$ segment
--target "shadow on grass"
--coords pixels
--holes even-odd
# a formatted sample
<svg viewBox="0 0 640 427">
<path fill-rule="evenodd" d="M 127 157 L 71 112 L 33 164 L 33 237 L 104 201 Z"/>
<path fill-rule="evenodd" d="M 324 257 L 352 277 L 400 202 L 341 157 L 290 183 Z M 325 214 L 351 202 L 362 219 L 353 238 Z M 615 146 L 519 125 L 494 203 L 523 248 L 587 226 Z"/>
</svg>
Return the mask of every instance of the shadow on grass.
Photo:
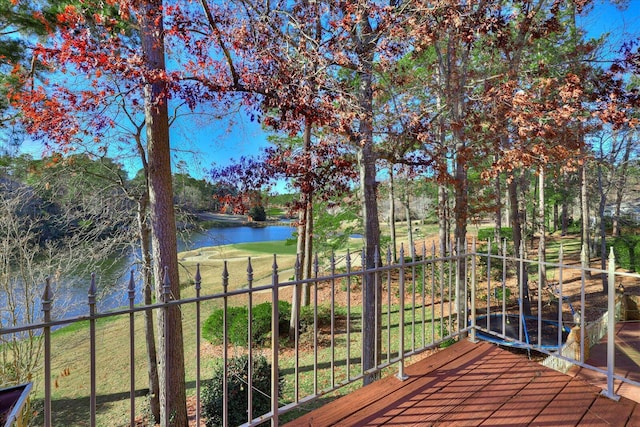
<svg viewBox="0 0 640 427">
<path fill-rule="evenodd" d="M 54 399 L 52 402 L 52 422 L 54 426 L 82 426 L 89 425 L 90 415 L 90 399 L 88 395 L 84 397 L 60 399 Z M 124 392 L 98 395 L 96 398 L 96 413 L 98 417 L 102 414 L 113 413 L 113 408 L 114 404 L 124 402 L 129 402 L 130 392 Z M 116 412 L 116 416 L 121 415 L 118 419 L 111 420 L 112 424 L 110 424 L 106 421 L 97 424 L 102 425 L 124 425 L 128 424 L 129 414 L 129 404 L 123 407 L 124 413 L 120 412 Z M 135 391 L 135 398 L 141 398 L 147 396 L 149 392 L 148 388 L 143 388 Z M 37 425 L 44 425 L 43 413 L 41 410 L 35 421 Z M 191 389 L 195 390 L 196 385 L 196 381 L 188 381 L 186 385 L 187 390 Z M 39 408 L 43 408 L 43 402 L 41 398 L 34 402 L 34 407 Z M 137 411 L 136 416 L 139 417 L 144 415 L 142 411 Z"/>
</svg>

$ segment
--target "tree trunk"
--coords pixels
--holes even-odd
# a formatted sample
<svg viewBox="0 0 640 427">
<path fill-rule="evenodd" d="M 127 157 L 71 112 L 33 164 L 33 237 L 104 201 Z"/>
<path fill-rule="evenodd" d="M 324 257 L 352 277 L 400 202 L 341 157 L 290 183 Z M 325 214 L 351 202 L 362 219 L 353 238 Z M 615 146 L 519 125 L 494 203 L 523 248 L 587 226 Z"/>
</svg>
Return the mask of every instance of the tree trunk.
<svg viewBox="0 0 640 427">
<path fill-rule="evenodd" d="M 305 226 L 306 226 L 305 235 L 305 261 L 303 271 L 303 276 L 306 280 L 312 276 L 313 254 L 313 208 L 312 197 L 311 193 L 307 201 L 306 212 L 307 220 Z M 308 282 L 303 285 L 304 291 L 302 305 L 305 306 L 310 306 L 311 287 Z"/>
<path fill-rule="evenodd" d="M 540 275 L 539 279 L 541 287 L 544 287 L 547 281 L 546 266 L 546 232 L 545 209 L 545 174 L 544 165 L 540 165 L 539 170 L 538 182 L 539 192 L 538 208 L 539 244 L 538 250 L 539 256 L 539 261 Z"/>
<path fill-rule="evenodd" d="M 361 116 L 359 127 L 359 141 L 358 160 L 360 175 L 364 237 L 364 267 L 368 270 L 377 267 L 380 231 L 377 205 L 376 172 L 376 156 L 374 148 L 373 131 L 373 94 L 372 83 L 373 61 L 373 52 L 369 54 L 359 75 L 360 80 L 359 97 Z M 363 347 L 362 362 L 364 371 L 374 368 L 381 352 L 381 331 L 380 327 L 381 309 L 381 304 L 377 304 L 377 299 L 381 294 L 381 283 L 376 272 L 364 273 L 363 288 L 363 313 L 362 317 L 363 331 Z M 365 385 L 371 383 L 378 377 L 374 375 L 366 375 L 363 381 Z M 363 20 L 368 22 L 366 16 Z"/>
<path fill-rule="evenodd" d="M 606 225 L 604 220 L 604 212 L 606 204 L 606 191 L 603 176 L 602 160 L 597 165 L 598 175 L 598 187 L 600 198 L 598 208 L 598 213 L 600 220 L 600 225 L 599 229 L 601 242 L 600 253 L 600 258 L 601 270 L 606 271 L 607 269 L 606 235 Z M 608 291 L 608 276 L 605 274 L 601 274 L 603 293 L 606 295 Z"/>
<path fill-rule="evenodd" d="M 144 85 L 144 98 L 149 174 L 150 220 L 152 232 L 152 245 L 154 264 L 155 283 L 158 300 L 162 300 L 163 281 L 165 270 L 170 286 L 170 298 L 176 300 L 180 299 L 180 286 L 178 268 L 176 226 L 173 199 L 167 96 L 168 89 L 167 82 L 161 79 L 153 79 Z M 181 314 L 179 306 L 173 306 L 159 311 L 158 322 L 160 361 L 159 368 L 160 390 L 160 423 L 162 427 L 174 426 L 183 427 L 188 426 L 186 404 L 184 358 Z M 157 75 L 164 75 L 166 71 L 164 49 L 163 4 L 162 0 L 151 0 L 141 4 L 140 18 L 142 50 L 147 67 Z"/>
<path fill-rule="evenodd" d="M 465 144 L 463 140 L 463 135 L 456 135 L 456 155 L 455 186 L 455 206 L 454 211 L 455 219 L 454 242 L 455 247 L 453 250 L 464 247 L 466 240 L 468 209 L 468 185 L 465 154 Z M 465 264 L 462 262 L 457 262 L 457 269 L 458 279 L 455 300 L 455 308 L 458 319 L 460 330 L 465 326 L 459 323 L 464 319 L 466 309 L 466 299 L 465 301 L 466 289 Z M 465 252 L 464 248 L 461 252 Z"/>
<path fill-rule="evenodd" d="M 524 244 L 522 234 L 522 221 L 523 217 L 518 198 L 518 187 L 516 178 L 514 176 L 508 186 L 509 198 L 511 209 L 510 221 L 512 229 L 513 242 L 514 246 L 514 251 L 517 257 L 524 257 Z M 531 309 L 528 291 L 528 275 L 525 267 L 524 271 L 520 271 L 520 265 L 519 261 L 516 265 L 516 276 L 518 281 L 522 280 L 523 295 L 521 295 L 525 315 L 531 315 Z"/>
<path fill-rule="evenodd" d="M 299 210 L 298 217 L 299 223 L 297 229 L 298 233 L 297 240 L 297 262 L 296 280 L 302 279 L 302 272 L 305 261 L 305 254 L 304 249 L 306 225 L 306 201 L 307 195 L 303 192 L 300 196 L 301 207 L 302 205 L 304 207 Z M 289 331 L 289 336 L 292 341 L 295 339 L 295 332 L 298 327 L 298 322 L 301 304 L 302 302 L 302 294 L 303 288 L 302 284 L 296 284 L 293 291 L 292 296 L 291 311 Z"/>
<path fill-rule="evenodd" d="M 564 172 L 563 176 L 564 180 L 564 185 L 562 203 L 561 208 L 561 235 L 564 236 L 568 233 L 568 198 L 566 192 L 566 190 L 570 184 L 568 174 Z"/>
<path fill-rule="evenodd" d="M 582 245 L 585 249 L 585 258 L 589 264 L 591 258 L 590 237 L 589 230 L 590 232 L 590 224 L 588 204 L 588 186 L 587 169 L 586 164 L 583 164 L 581 168 L 581 231 L 582 231 L 581 235 Z M 591 279 L 591 274 L 589 270 L 586 270 L 586 276 Z"/>
<path fill-rule="evenodd" d="M 358 41 L 356 51 L 359 61 L 359 68 L 357 72 L 358 89 L 357 94 L 358 130 L 352 137 L 351 143 L 358 149 L 357 154 L 360 177 L 360 190 L 362 202 L 362 217 L 364 233 L 364 254 L 363 267 L 367 270 L 377 268 L 380 260 L 379 253 L 380 231 L 377 201 L 376 163 L 377 157 L 374 146 L 373 129 L 373 78 L 375 54 L 378 33 L 372 27 L 369 7 L 363 7 L 359 12 L 357 31 L 351 36 Z M 370 271 L 363 274 L 362 297 L 363 312 L 362 317 L 362 367 L 365 371 L 374 368 L 381 355 L 381 321 L 382 306 L 379 302 L 383 285 L 378 272 Z M 363 384 L 368 385 L 380 376 L 369 374 L 363 378 Z"/>
<path fill-rule="evenodd" d="M 297 242 L 298 271 L 296 271 L 297 276 L 297 280 L 310 278 L 310 267 L 312 259 L 312 229 L 313 215 L 312 211 L 313 199 L 313 193 L 301 193 L 300 200 L 299 220 Z M 300 308 L 309 304 L 310 289 L 308 284 L 296 284 L 292 296 L 291 313 L 289 333 L 289 337 L 293 340 L 295 336 L 295 332 L 298 327 L 296 320 L 299 319 Z M 312 123 L 310 118 L 306 117 L 303 139 L 303 149 L 306 154 L 311 150 Z M 308 155 L 304 157 L 308 160 Z M 311 164 L 306 164 L 310 168 Z"/>
<path fill-rule="evenodd" d="M 312 273 L 313 249 L 313 193 L 311 190 L 306 196 L 304 205 L 305 213 L 304 247 L 304 255 L 302 264 L 303 272 L 303 279 L 309 279 Z M 306 116 L 305 121 L 304 137 L 303 135 L 304 152 L 308 154 L 311 150 L 312 136 L 312 122 L 310 118 Z M 302 306 L 308 306 L 310 303 L 310 294 L 311 292 L 309 283 L 303 284 L 302 301 Z M 307 167 L 311 168 L 310 161 Z M 304 157 L 309 160 L 309 155 Z"/>
<path fill-rule="evenodd" d="M 501 238 L 502 216 L 502 204 L 501 191 L 502 193 L 500 176 L 498 175 L 495 179 L 495 195 L 496 201 L 495 216 L 495 220 L 494 241 L 498 248 L 498 251 L 500 251 L 501 245 L 500 246 Z"/>
<path fill-rule="evenodd" d="M 145 338 L 147 353 L 150 410 L 154 424 L 160 420 L 160 390 L 158 374 L 157 353 L 155 338 L 153 312 L 152 310 L 145 310 L 144 314 L 145 326 Z M 151 235 L 146 219 L 148 200 L 148 196 L 145 194 L 138 204 L 138 214 L 139 236 L 142 259 L 142 268 L 144 304 L 148 306 L 153 303 L 152 294 L 152 285 L 153 279 L 151 253 Z"/>
<path fill-rule="evenodd" d="M 445 184 L 438 184 L 438 218 L 439 232 L 440 256 L 446 256 L 446 250 L 449 238 L 448 214 L 448 192 Z"/>
<path fill-rule="evenodd" d="M 392 261 L 395 263 L 397 260 L 397 253 L 396 232 L 395 221 L 396 223 L 395 214 L 395 205 L 394 182 L 394 169 L 392 164 L 389 168 L 389 222 L 391 243 L 392 257 Z"/>
<path fill-rule="evenodd" d="M 405 192 L 405 199 L 404 203 L 405 207 L 405 216 L 407 224 L 408 236 L 409 245 L 410 253 L 413 257 L 415 251 L 414 246 L 414 240 L 413 233 L 411 216 L 410 207 L 410 201 L 409 194 Z"/>
</svg>

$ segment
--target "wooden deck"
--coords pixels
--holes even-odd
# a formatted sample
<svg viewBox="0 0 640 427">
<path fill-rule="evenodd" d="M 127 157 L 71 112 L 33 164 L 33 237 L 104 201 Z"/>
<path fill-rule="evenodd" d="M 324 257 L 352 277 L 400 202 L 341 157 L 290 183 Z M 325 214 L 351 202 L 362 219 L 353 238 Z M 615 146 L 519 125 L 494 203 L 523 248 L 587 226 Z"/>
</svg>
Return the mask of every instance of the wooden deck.
<svg viewBox="0 0 640 427">
<path fill-rule="evenodd" d="M 616 327 L 615 354 L 615 373 L 623 377 L 640 383 L 640 322 L 636 321 L 617 322 Z M 588 365 L 597 367 L 603 370 L 607 370 L 607 336 L 591 348 L 588 361 Z M 573 375 L 599 387 L 607 389 L 607 376 L 591 369 L 575 367 L 569 371 L 569 375 Z M 640 387 L 616 380 L 614 384 L 614 392 L 640 403 Z"/>
<path fill-rule="evenodd" d="M 464 340 L 406 368 L 407 380 L 401 381 L 393 376 L 382 379 L 323 406 L 287 424 L 288 427 L 303 426 L 377 426 L 381 425 L 402 426 L 456 425 L 461 426 L 529 425 L 546 426 L 640 426 L 640 404 L 624 397 L 617 402 L 600 395 L 601 389 L 577 377 L 562 374 L 530 360 L 525 356 L 517 355 L 486 342 L 474 343 Z"/>
</svg>

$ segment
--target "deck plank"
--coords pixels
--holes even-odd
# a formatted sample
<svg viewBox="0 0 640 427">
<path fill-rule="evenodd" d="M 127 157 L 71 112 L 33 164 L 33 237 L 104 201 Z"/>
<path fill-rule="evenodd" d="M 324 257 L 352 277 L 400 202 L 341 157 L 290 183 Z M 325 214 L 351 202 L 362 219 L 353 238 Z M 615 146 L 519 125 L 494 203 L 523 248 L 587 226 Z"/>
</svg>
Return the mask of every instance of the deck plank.
<svg viewBox="0 0 640 427">
<path fill-rule="evenodd" d="M 478 351 L 472 343 L 461 341 L 454 351 L 440 352 L 407 367 L 405 371 L 409 378 L 403 382 L 393 376 L 389 376 L 357 390 L 348 395 L 349 399 L 341 398 L 333 401 L 323 406 L 321 411 L 313 411 L 286 424 L 289 427 L 301 426 L 332 425 L 339 423 L 341 419 L 351 414 L 355 408 L 363 408 L 381 401 L 391 400 L 388 395 L 406 387 L 410 387 L 414 381 L 470 353 Z"/>
<path fill-rule="evenodd" d="M 487 374 L 478 369 L 484 359 L 491 359 L 495 349 L 488 345 L 487 347 L 467 354 L 454 360 L 450 363 L 431 372 L 422 374 L 410 385 L 389 395 L 375 404 L 362 408 L 342 421 L 340 425 L 380 425 L 394 418 L 394 423 L 406 424 L 413 422 L 411 412 L 414 405 L 419 405 L 417 421 L 423 420 L 425 413 L 430 411 L 425 407 L 425 402 L 432 403 L 431 413 L 437 418 L 448 405 L 453 405 L 466 395 L 471 395 L 477 388 L 478 381 L 483 383 L 487 381 Z"/>
<path fill-rule="evenodd" d="M 601 426 L 605 425 L 618 426 L 632 425 L 628 423 L 633 413 L 637 403 L 623 397 L 617 402 L 606 397 L 599 395 L 578 425 L 582 426 Z"/>
<path fill-rule="evenodd" d="M 558 425 L 577 425 L 599 395 L 600 391 L 598 387 L 588 384 L 580 380 L 571 380 L 554 399 L 553 398 L 531 423 L 537 425 L 545 425 L 549 426 Z"/>
<path fill-rule="evenodd" d="M 421 402 L 408 409 L 399 419 L 400 424 L 413 421 L 424 423 L 428 423 L 436 421 L 446 421 L 456 424 L 462 418 L 467 418 L 469 413 L 475 413 L 476 421 L 481 421 L 492 413 L 494 409 L 486 410 L 491 403 L 495 408 L 511 397 L 515 384 L 524 376 L 510 353 L 497 351 L 497 346 L 493 352 L 479 359 L 477 364 L 472 367 L 473 371 L 466 373 L 462 379 L 453 383 L 446 385 L 443 390 L 427 402 Z M 481 391 L 488 387 L 492 395 L 485 394 Z"/>
<path fill-rule="evenodd" d="M 602 425 L 631 426 L 640 425 L 640 404 L 624 397 L 618 402 L 599 395 L 599 387 L 586 383 L 583 379 L 559 373 L 529 360 L 524 356 L 515 354 L 486 342 L 474 344 L 465 340 L 407 367 L 408 380 L 400 381 L 392 375 L 327 404 L 291 422 L 285 426 L 329 426 L 427 425 L 468 426 L 487 425 L 598 426 Z"/>
<path fill-rule="evenodd" d="M 524 387 L 514 394 L 512 398 L 499 408 L 486 420 L 480 425 L 509 425 L 518 424 L 522 425 L 529 424 L 561 391 L 567 383 L 567 381 L 564 375 L 549 370 L 533 362 L 527 361 L 527 370 L 524 376 L 526 380 Z"/>
<path fill-rule="evenodd" d="M 616 327 L 615 350 L 615 374 L 640 383 L 640 323 L 636 321 L 628 321 L 626 322 L 617 322 Z M 586 363 L 606 371 L 607 367 L 607 338 L 606 334 L 600 342 L 593 346 L 590 351 L 590 356 Z M 575 367 L 569 371 L 570 374 L 583 379 L 587 382 L 599 386 L 602 390 L 608 387 L 606 375 L 590 369 Z M 614 380 L 614 393 L 628 398 L 637 402 L 640 401 L 640 387 L 632 385 L 628 383 Z"/>
<path fill-rule="evenodd" d="M 472 346 L 472 350 L 453 359 L 446 357 L 447 363 L 426 371 L 418 369 L 407 370 L 411 382 L 401 387 L 370 405 L 361 407 L 339 422 L 338 425 L 379 425 L 396 417 L 403 411 L 404 407 L 417 399 L 421 401 L 429 396 L 439 392 L 448 382 L 456 380 L 452 370 L 463 369 L 475 360 L 480 352 Z M 489 352 L 493 350 L 488 347 L 482 351 Z"/>
<path fill-rule="evenodd" d="M 497 378 L 483 387 L 478 389 L 474 395 L 460 404 L 456 409 L 445 416 L 440 420 L 448 425 L 480 425 L 487 420 L 494 418 L 496 411 L 503 408 L 517 396 L 522 393 L 530 383 L 534 366 L 519 364 L 517 358 L 513 361 L 514 366 L 505 365 Z M 538 385 L 546 387 L 550 382 L 546 379 L 538 381 Z M 514 420 L 512 416 L 508 418 L 510 422 Z"/>
</svg>

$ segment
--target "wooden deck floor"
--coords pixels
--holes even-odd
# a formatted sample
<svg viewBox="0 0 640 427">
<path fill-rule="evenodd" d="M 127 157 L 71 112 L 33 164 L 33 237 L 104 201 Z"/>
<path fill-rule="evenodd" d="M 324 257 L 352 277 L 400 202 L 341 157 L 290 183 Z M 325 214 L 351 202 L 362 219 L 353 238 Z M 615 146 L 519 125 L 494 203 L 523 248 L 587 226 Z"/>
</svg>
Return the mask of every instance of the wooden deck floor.
<svg viewBox="0 0 640 427">
<path fill-rule="evenodd" d="M 616 323 L 615 358 L 616 374 L 640 383 L 640 321 L 628 321 Z M 605 336 L 600 342 L 591 348 L 587 363 L 603 370 L 607 370 L 607 337 Z M 605 390 L 607 386 L 606 375 L 590 369 L 574 367 L 569 371 L 569 375 L 574 375 Z M 614 385 L 614 392 L 640 403 L 640 387 L 615 380 Z"/>
<path fill-rule="evenodd" d="M 288 427 L 337 425 L 344 426 L 427 426 L 431 425 L 484 426 L 511 425 L 563 426 L 640 426 L 640 404 L 623 397 L 617 402 L 600 395 L 601 389 L 579 378 L 562 374 L 530 360 L 525 356 L 517 355 L 486 342 L 475 343 L 465 340 L 405 368 L 409 379 L 401 381 L 392 376 L 382 379 L 319 408 L 287 424 Z"/>
</svg>

